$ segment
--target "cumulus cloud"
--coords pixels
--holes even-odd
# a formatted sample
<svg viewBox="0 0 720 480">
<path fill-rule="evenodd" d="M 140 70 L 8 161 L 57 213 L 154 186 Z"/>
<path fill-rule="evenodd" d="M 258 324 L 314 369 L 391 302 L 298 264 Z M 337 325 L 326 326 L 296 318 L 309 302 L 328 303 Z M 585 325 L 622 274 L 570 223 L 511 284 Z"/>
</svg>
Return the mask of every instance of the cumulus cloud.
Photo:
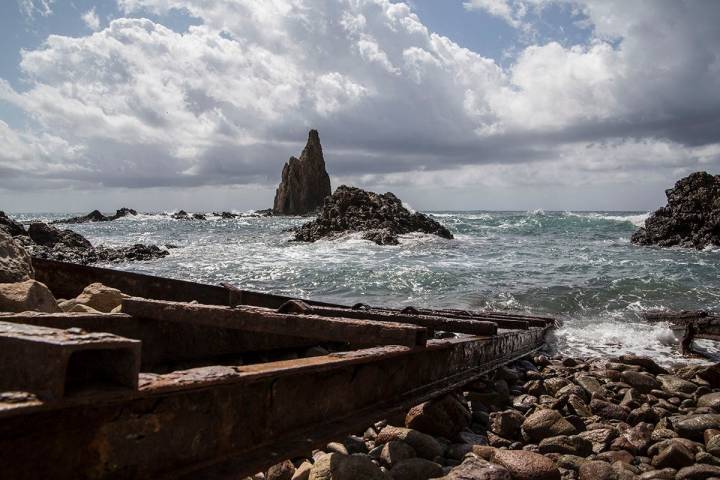
<svg viewBox="0 0 720 480">
<path fill-rule="evenodd" d="M 556 0 L 572 6 L 579 19 L 593 25 L 592 38 L 588 44 L 568 46 L 555 42 L 526 46 L 508 68 L 429 30 L 407 4 L 385 0 L 218 0 L 117 0 L 126 18 L 117 18 L 101 30 L 99 23 L 87 22 L 97 32 L 81 37 L 50 36 L 39 49 L 22 52 L 21 68 L 29 87 L 21 92 L 0 81 L 0 98 L 26 111 L 36 126 L 29 131 L 15 132 L 2 126 L 0 165 L 61 160 L 71 167 L 57 175 L 68 181 L 127 187 L 258 183 L 275 184 L 282 161 L 299 150 L 308 128 L 320 128 L 332 175 L 380 183 L 440 181 L 453 178 L 476 182 L 511 182 L 568 183 L 628 180 L 651 168 L 667 178 L 690 168 L 717 168 L 720 119 L 720 29 L 720 5 L 710 2 Z M 473 0 L 465 3 L 467 9 L 482 9 L 522 30 L 529 22 L 527 11 L 540 8 L 552 0 Z M 141 16 L 162 15 L 181 10 L 201 22 L 179 33 Z M 61 141 L 46 153 L 33 151 L 49 135 Z M 32 167 L 23 174 L 44 181 Z"/>
</svg>

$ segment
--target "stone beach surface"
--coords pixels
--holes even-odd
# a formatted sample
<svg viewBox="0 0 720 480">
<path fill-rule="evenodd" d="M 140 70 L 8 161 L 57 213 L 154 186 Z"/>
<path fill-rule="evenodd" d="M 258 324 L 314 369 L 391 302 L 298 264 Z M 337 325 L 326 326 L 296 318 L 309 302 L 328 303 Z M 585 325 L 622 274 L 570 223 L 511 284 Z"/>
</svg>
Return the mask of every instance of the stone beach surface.
<svg viewBox="0 0 720 480">
<path fill-rule="evenodd" d="M 307 458 L 289 459 L 249 478 L 271 480 L 419 480 L 435 478 L 446 480 L 663 480 L 720 479 L 720 365 L 696 365 L 667 370 L 648 358 L 630 355 L 613 358 L 584 360 L 543 354 L 523 359 L 501 368 L 459 391 L 413 407 L 406 415 L 378 422 L 364 431 L 330 443 Z"/>
</svg>

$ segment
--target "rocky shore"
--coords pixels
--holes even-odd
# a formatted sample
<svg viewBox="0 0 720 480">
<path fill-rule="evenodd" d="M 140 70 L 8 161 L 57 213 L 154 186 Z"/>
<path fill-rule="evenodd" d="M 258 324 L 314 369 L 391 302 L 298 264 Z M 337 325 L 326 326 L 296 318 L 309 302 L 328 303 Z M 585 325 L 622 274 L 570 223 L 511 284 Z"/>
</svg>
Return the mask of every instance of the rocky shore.
<svg viewBox="0 0 720 480">
<path fill-rule="evenodd" d="M 667 205 L 657 210 L 646 220 L 645 225 L 633 234 L 631 240 L 634 244 L 645 245 L 655 245 L 663 247 L 679 246 L 689 248 L 702 249 L 710 245 L 720 246 L 720 176 L 714 176 L 704 172 L 696 172 L 678 181 L 673 188 L 666 190 Z"/>
<path fill-rule="evenodd" d="M 0 212 L 0 232 L 1 236 L 0 243 L 9 248 L 11 243 L 21 246 L 27 254 L 41 258 L 81 264 L 89 264 L 102 262 L 147 261 L 162 258 L 169 255 L 168 251 L 155 245 L 136 244 L 131 246 L 121 247 L 94 246 L 80 234 L 69 229 L 60 229 L 52 225 L 41 222 L 32 222 L 27 229 L 21 224 Z"/>
<path fill-rule="evenodd" d="M 313 242 L 323 238 L 332 238 L 350 232 L 363 232 L 362 238 L 372 241 L 380 245 L 395 245 L 399 243 L 398 235 L 414 232 L 433 234 L 450 240 L 454 237 L 447 228 L 431 218 L 421 213 L 411 212 L 403 206 L 401 201 L 392 193 L 379 194 L 344 185 L 337 188 L 331 196 L 327 197 L 316 219 L 301 226 L 295 233 L 295 241 Z"/>
<path fill-rule="evenodd" d="M 468 386 L 464 390 L 415 406 L 406 415 L 379 422 L 356 434 L 329 444 L 306 458 L 289 459 L 251 478 L 271 480 L 418 480 L 437 478 L 448 480 L 662 480 L 684 480 L 720 478 L 720 365 L 683 367 L 670 372 L 648 358 L 629 355 L 608 359 L 585 360 L 541 355 L 521 360 L 500 369 Z"/>
</svg>

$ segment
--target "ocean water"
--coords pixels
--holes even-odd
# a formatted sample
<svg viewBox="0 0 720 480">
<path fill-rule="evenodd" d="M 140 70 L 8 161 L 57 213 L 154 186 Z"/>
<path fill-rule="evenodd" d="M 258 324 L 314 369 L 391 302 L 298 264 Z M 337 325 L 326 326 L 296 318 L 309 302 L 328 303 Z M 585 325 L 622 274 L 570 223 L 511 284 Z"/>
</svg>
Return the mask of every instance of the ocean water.
<svg viewBox="0 0 720 480">
<path fill-rule="evenodd" d="M 630 244 L 629 237 L 647 218 L 646 212 L 429 212 L 455 234 L 454 241 L 418 234 L 402 236 L 400 246 L 378 246 L 355 235 L 311 244 L 292 242 L 287 230 L 310 219 L 298 217 L 244 217 L 226 220 L 212 216 L 206 221 L 179 221 L 157 214 L 130 217 L 111 222 L 68 226 L 97 244 L 116 246 L 138 243 L 177 245 L 168 257 L 154 262 L 115 264 L 113 268 L 210 283 L 230 282 L 243 288 L 349 304 L 360 302 L 375 305 L 441 307 L 506 310 L 554 316 L 563 320 L 563 325 L 554 335 L 553 346 L 569 355 L 610 356 L 628 352 L 649 355 L 666 364 L 687 362 L 679 353 L 669 325 L 644 323 L 640 313 L 650 309 L 718 309 L 720 305 L 720 251 L 710 249 L 702 251 L 640 247 Z M 720 351 L 710 341 L 699 341 L 697 346 L 714 359 L 720 359 Z M 50 220 L 71 215 L 23 214 L 15 218 Z"/>
</svg>

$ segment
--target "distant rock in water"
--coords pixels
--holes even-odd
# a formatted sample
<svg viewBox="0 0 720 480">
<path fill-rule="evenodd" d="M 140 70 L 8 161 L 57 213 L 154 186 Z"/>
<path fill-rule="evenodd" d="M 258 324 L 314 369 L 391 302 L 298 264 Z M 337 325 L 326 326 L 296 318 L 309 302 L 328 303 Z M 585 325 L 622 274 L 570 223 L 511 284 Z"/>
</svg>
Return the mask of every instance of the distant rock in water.
<svg viewBox="0 0 720 480">
<path fill-rule="evenodd" d="M 191 214 L 183 210 L 179 210 L 181 211 L 171 215 L 171 218 L 178 220 L 207 220 L 206 215 L 197 213 Z"/>
<path fill-rule="evenodd" d="M 26 234 L 14 236 L 14 240 L 25 248 L 31 255 L 42 258 L 82 264 L 89 264 L 101 262 L 145 261 L 157 259 L 169 255 L 168 251 L 153 245 L 136 244 L 129 247 L 110 247 L 102 246 L 94 247 L 88 240 L 78 233 L 68 229 L 62 230 L 42 222 L 34 222 L 30 226 Z"/>
<path fill-rule="evenodd" d="M 363 238 L 381 245 L 394 245 L 399 243 L 398 235 L 412 232 L 420 232 L 437 235 L 451 240 L 453 236 L 447 228 L 424 214 L 411 212 L 403 206 L 401 201 L 392 193 L 378 194 L 343 185 L 337 188 L 334 194 L 326 199 L 316 219 L 301 226 L 295 233 L 295 240 L 300 241 L 313 242 L 322 238 L 331 238 L 345 232 L 363 232 Z"/>
<path fill-rule="evenodd" d="M 98 210 L 94 210 L 87 215 L 58 220 L 51 222 L 54 224 L 74 224 L 98 222 L 103 222 L 112 221 L 127 216 L 131 215 L 133 216 L 138 214 L 136 210 L 124 207 L 117 210 L 114 216 L 106 216 Z"/>
<path fill-rule="evenodd" d="M 720 245 L 720 175 L 714 176 L 704 172 L 696 172 L 678 181 L 673 188 L 666 190 L 668 202 L 667 206 L 660 208 L 646 220 L 645 227 L 638 230 L 632 235 L 631 241 L 636 244 L 645 245 L 656 245 L 664 247 L 677 246 L 701 249 L 709 245 Z"/>
<path fill-rule="evenodd" d="M 274 201 L 273 212 L 280 215 L 302 215 L 316 211 L 322 205 L 325 198 L 331 194 L 330 179 L 325 167 L 325 163 L 318 133 L 316 130 L 310 130 L 307 144 L 299 158 L 291 157 L 283 169 L 281 182 L 277 190 Z"/>
</svg>

